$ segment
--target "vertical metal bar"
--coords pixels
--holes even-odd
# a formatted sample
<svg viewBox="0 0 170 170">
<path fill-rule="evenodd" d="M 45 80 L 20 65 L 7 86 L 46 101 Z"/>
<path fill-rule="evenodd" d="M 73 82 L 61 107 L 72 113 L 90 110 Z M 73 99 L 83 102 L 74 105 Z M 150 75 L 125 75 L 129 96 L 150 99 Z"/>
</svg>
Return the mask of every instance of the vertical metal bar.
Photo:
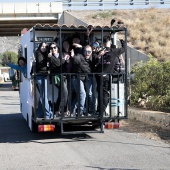
<svg viewBox="0 0 170 170">
<path fill-rule="evenodd" d="M 102 99 L 103 95 L 103 73 L 104 75 L 103 70 L 103 63 L 104 59 L 103 61 L 103 55 L 101 58 L 102 62 L 101 60 L 102 64 L 102 70 L 100 74 L 100 95 L 99 93 L 100 97 L 100 102 L 99 100 L 100 104 L 100 108 L 99 106 L 100 110 L 99 108 L 100 112 L 99 114 L 102 118 L 103 116 L 103 97 Z M 103 29 L 102 27 L 101 34 L 102 46 L 103 48 Z"/>
<path fill-rule="evenodd" d="M 100 103 L 99 107 L 100 109 L 99 110 L 100 114 L 99 112 L 100 117 L 103 117 L 103 74 L 104 73 L 100 74 L 100 95 L 99 93 L 100 97 L 98 98 L 100 98 L 99 105 Z"/>
<path fill-rule="evenodd" d="M 118 115 L 117 115 L 119 118 L 120 110 L 120 83 L 119 85 L 120 81 L 120 71 L 117 76 L 118 76 L 117 87 L 117 103 Z"/>
<path fill-rule="evenodd" d="M 50 73 L 49 77 L 50 76 L 51 77 L 52 89 L 52 104 L 53 116 L 55 115 L 55 109 L 54 104 L 55 106 L 54 95 L 54 78 L 52 74 Z"/>
<path fill-rule="evenodd" d="M 64 89 L 63 91 L 64 87 L 64 80 L 62 72 L 60 75 L 60 88 L 58 89 L 62 90 L 60 92 L 61 96 L 60 94 L 60 103 L 61 109 L 60 107 L 61 110 L 61 114 L 63 118 L 64 116 L 64 97 L 62 97 L 62 94 L 66 95 L 64 93 Z"/>
<path fill-rule="evenodd" d="M 125 114 L 127 118 L 128 114 L 127 108 L 128 110 L 127 103 L 127 98 L 128 94 L 127 89 L 128 91 L 127 84 L 127 76 L 128 72 L 127 65 L 127 36 L 128 32 L 126 28 L 125 29 L 125 45 L 124 43 L 125 47 L 125 50 L 126 48 L 125 53 L 125 80 L 124 84 L 126 85 L 124 85 L 125 91 L 125 98 L 124 96 L 125 103 L 124 101 L 125 107 Z"/>
<path fill-rule="evenodd" d="M 96 83 L 95 78 L 95 74 L 93 74 L 92 85 L 92 98 L 94 99 L 93 102 L 93 112 L 91 113 L 95 114 L 96 112 L 96 107 L 95 109 L 96 103 L 96 87 L 95 89 L 96 86 L 95 81 Z"/>
<path fill-rule="evenodd" d="M 72 110 L 71 106 L 72 96 L 72 88 L 71 77 L 71 73 L 67 74 L 67 81 L 68 95 L 68 110 L 71 111 Z M 71 114 L 70 115 L 71 117 Z"/>
<path fill-rule="evenodd" d="M 45 95 L 45 87 L 46 89 L 45 83 L 45 79 L 44 78 L 40 80 L 42 80 L 43 93 L 42 96 L 42 105 L 44 118 L 46 118 L 45 105 L 46 96 Z M 40 88 L 40 93 L 41 93 L 41 86 Z M 41 74 L 40 76 L 42 76 Z M 41 94 L 40 94 L 40 95 L 41 95 Z"/>
<path fill-rule="evenodd" d="M 85 79 L 86 83 L 85 82 L 86 86 L 86 91 L 85 89 L 86 97 L 86 111 L 85 115 L 87 116 L 88 115 L 89 107 L 90 106 L 89 103 L 89 89 L 87 85 L 88 80 L 89 82 L 89 76 L 87 72 L 86 74 L 86 81 Z"/>
<path fill-rule="evenodd" d="M 76 78 L 77 82 L 77 89 L 75 90 L 78 90 L 76 94 L 77 98 L 78 105 L 77 109 L 78 113 L 78 118 L 80 115 L 80 74 L 82 73 L 76 75 L 77 79 Z"/>
<path fill-rule="evenodd" d="M 111 100 L 112 87 L 112 76 L 113 75 L 109 74 L 109 78 L 110 82 L 109 80 L 110 84 L 110 94 L 109 107 L 109 117 L 112 117 L 111 108 L 112 98 Z"/>
</svg>

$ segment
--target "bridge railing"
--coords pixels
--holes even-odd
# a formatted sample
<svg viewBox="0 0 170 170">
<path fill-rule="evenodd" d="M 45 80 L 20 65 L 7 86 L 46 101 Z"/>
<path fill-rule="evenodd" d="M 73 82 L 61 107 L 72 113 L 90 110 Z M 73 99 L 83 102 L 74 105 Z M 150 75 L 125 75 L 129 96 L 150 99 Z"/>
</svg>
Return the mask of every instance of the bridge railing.
<svg viewBox="0 0 170 170">
<path fill-rule="evenodd" d="M 124 9 L 141 8 L 155 7 L 158 8 L 170 8 L 170 0 L 63 0 L 63 9 L 66 10 L 95 10 L 114 9 Z"/>
</svg>

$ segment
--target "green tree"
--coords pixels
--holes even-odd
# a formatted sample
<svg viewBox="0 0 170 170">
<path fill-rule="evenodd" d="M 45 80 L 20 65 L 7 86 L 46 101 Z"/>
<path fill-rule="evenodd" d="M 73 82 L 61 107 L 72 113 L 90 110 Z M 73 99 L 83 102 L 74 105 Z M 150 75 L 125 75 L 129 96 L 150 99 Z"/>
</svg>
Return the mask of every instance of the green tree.
<svg viewBox="0 0 170 170">
<path fill-rule="evenodd" d="M 4 65 L 3 61 L 4 57 L 7 57 L 9 62 L 15 64 L 17 64 L 18 58 L 17 54 L 15 52 L 7 51 L 3 53 L 2 56 L 2 64 Z"/>
</svg>

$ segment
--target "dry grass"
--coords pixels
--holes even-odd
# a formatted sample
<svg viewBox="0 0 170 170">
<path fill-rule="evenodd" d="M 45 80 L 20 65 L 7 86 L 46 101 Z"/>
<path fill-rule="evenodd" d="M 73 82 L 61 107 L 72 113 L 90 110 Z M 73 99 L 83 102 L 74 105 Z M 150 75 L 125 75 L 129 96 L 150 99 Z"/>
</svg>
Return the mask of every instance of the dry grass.
<svg viewBox="0 0 170 170">
<path fill-rule="evenodd" d="M 83 20 L 89 24 L 96 25 L 110 25 L 110 20 L 113 18 L 117 20 L 119 19 L 123 20 L 125 24 L 128 29 L 128 44 L 141 51 L 147 54 L 151 53 L 153 56 L 162 61 L 169 60 L 170 58 L 169 52 L 170 50 L 170 46 L 169 48 L 170 42 L 170 9 L 162 9 L 148 8 L 150 9 L 132 10 L 124 10 L 102 11 L 104 12 L 98 11 L 71 11 L 72 14 L 77 17 Z"/>
</svg>

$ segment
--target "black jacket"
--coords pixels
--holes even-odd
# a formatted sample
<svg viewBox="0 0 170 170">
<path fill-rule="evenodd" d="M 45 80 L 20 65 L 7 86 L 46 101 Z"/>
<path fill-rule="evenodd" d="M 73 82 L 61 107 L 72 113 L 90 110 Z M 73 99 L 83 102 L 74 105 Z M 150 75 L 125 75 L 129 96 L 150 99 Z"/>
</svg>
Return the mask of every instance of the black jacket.
<svg viewBox="0 0 170 170">
<path fill-rule="evenodd" d="M 53 55 L 47 60 L 49 61 L 50 73 L 62 73 L 63 72 L 62 69 L 62 64 L 66 61 L 62 58 L 61 57 L 59 54 L 58 58 Z"/>
<path fill-rule="evenodd" d="M 84 56 L 81 54 L 80 53 L 76 54 L 73 58 L 73 63 L 71 72 L 74 73 L 79 73 L 81 74 L 80 77 L 81 80 L 84 81 L 86 76 L 84 75 L 87 75 L 82 73 L 90 73 L 91 71 L 90 67 L 88 63 L 87 61 L 86 63 Z"/>
<path fill-rule="evenodd" d="M 100 72 L 107 73 L 112 73 L 116 72 L 115 67 L 116 69 L 116 64 L 120 63 L 119 62 L 119 55 L 125 52 L 125 48 L 113 48 L 115 49 L 106 48 L 107 52 L 99 59 L 96 59 L 95 68 L 95 72 L 97 72 L 102 73 Z"/>
<path fill-rule="evenodd" d="M 73 63 L 73 57 L 72 59 L 71 54 L 69 54 L 70 56 L 71 57 L 67 60 L 65 60 L 65 57 L 66 53 L 64 52 L 62 52 L 62 60 L 63 58 L 62 71 L 64 73 L 70 73 L 71 71 L 71 70 Z"/>
<path fill-rule="evenodd" d="M 47 64 L 47 52 L 45 52 L 37 51 L 36 54 L 36 73 L 47 73 L 48 69 Z"/>
</svg>

